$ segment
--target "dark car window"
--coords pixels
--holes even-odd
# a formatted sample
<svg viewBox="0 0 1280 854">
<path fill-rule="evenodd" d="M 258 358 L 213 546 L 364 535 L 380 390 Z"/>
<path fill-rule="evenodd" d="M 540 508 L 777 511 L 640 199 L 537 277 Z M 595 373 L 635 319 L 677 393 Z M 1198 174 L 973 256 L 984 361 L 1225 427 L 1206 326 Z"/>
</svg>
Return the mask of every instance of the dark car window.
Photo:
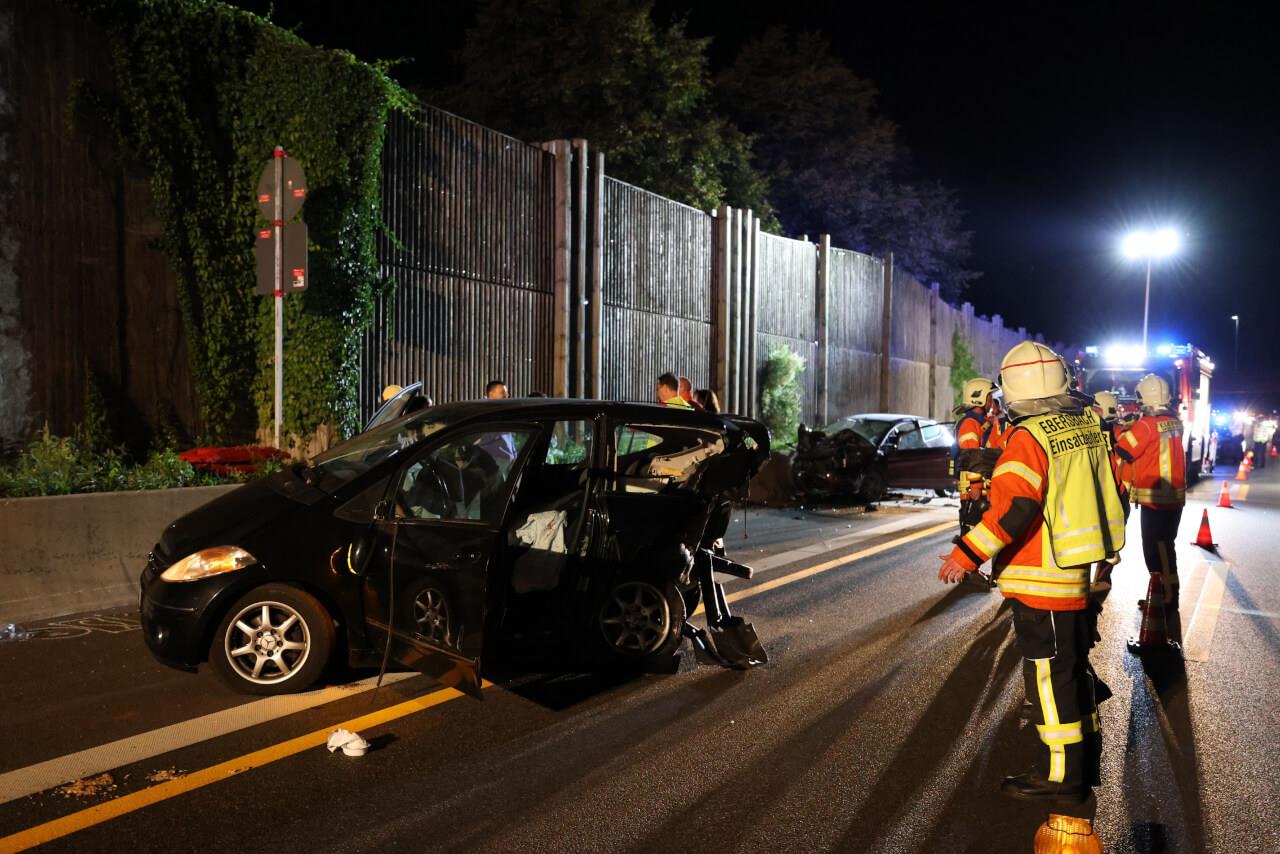
<svg viewBox="0 0 1280 854">
<path fill-rule="evenodd" d="M 725 446 L 722 436 L 715 431 L 663 425 L 620 425 L 614 431 L 616 459 L 617 489 L 627 492 L 652 493 L 687 486 L 697 475 L 705 461 L 721 452 Z"/>
<path fill-rule="evenodd" d="M 926 447 L 920 428 L 913 422 L 906 422 L 898 426 L 896 434 L 896 446 L 898 450 L 917 450 Z"/>
<path fill-rule="evenodd" d="M 500 521 L 505 509 L 509 480 L 520 452 L 533 434 L 531 430 L 509 431 L 472 432 L 448 442 L 415 461 L 408 467 L 397 488 L 395 511 L 398 518 L 429 520 L 447 519 L 495 523 Z"/>
<path fill-rule="evenodd" d="M 319 476 L 317 485 L 330 492 L 370 471 L 375 467 L 447 426 L 447 421 L 433 420 L 430 409 L 418 413 L 359 434 L 315 458 L 310 469 Z"/>
<path fill-rule="evenodd" d="M 823 432 L 829 435 L 845 430 L 852 430 L 878 447 L 882 441 L 896 422 L 891 420 L 850 417 L 832 423 L 823 428 Z"/>
</svg>

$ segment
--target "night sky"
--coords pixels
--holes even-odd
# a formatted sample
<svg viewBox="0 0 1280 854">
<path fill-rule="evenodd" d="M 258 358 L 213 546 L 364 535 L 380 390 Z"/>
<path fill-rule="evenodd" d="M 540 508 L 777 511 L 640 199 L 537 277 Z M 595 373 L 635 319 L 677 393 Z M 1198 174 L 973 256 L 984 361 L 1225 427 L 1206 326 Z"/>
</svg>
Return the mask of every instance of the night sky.
<svg viewBox="0 0 1280 854">
<path fill-rule="evenodd" d="M 1143 267 L 1120 256 L 1119 237 L 1130 227 L 1173 224 L 1186 234 L 1182 255 L 1153 268 L 1151 343 L 1192 341 L 1218 361 L 1218 389 L 1246 388 L 1280 402 L 1275 343 L 1280 293 L 1270 282 L 1278 236 L 1280 124 L 1275 107 L 1280 74 L 1269 60 L 1273 40 L 1261 9 L 1124 4 L 1124 11 L 1088 4 L 1026 4 L 1026 11 L 974 11 L 980 4 L 833 4 L 798 1 L 755 5 L 727 0 L 658 0 L 656 15 L 663 20 L 687 14 L 690 34 L 714 37 L 712 57 L 717 66 L 731 61 L 738 46 L 772 24 L 822 32 L 854 71 L 877 82 L 883 111 L 898 122 L 920 172 L 958 188 L 975 238 L 972 266 L 985 274 L 968 293 L 978 312 L 1079 344 L 1141 340 Z M 467 3 L 332 3 L 275 2 L 275 20 L 315 43 L 351 49 L 363 59 L 413 57 L 395 76 L 409 83 L 448 81 L 451 59 L 471 14 Z M 1240 314 L 1240 377 L 1232 371 L 1232 314 Z M 265 3 L 239 3 L 265 12 Z"/>
</svg>

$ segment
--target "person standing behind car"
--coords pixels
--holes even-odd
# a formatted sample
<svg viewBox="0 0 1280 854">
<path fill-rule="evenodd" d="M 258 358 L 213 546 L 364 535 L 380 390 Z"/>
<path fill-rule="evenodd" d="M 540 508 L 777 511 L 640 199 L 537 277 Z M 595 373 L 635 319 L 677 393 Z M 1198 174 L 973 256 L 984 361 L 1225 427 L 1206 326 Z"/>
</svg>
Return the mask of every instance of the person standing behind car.
<svg viewBox="0 0 1280 854">
<path fill-rule="evenodd" d="M 478 447 L 489 453 L 499 464 L 504 473 L 509 465 L 516 459 L 517 451 L 513 436 L 508 433 L 486 433 L 478 443 Z M 509 393 L 506 383 L 501 380 L 491 380 L 485 386 L 485 400 L 497 400 L 509 398 Z"/>
<path fill-rule="evenodd" d="M 665 372 L 657 378 L 656 393 L 657 400 L 660 405 L 676 408 L 692 409 L 691 404 L 683 398 L 679 391 L 679 381 L 673 373 Z"/>
<path fill-rule="evenodd" d="M 699 389 L 694 392 L 694 401 L 699 405 L 701 409 L 711 414 L 717 414 L 721 411 L 718 397 L 713 390 L 707 389 Z"/>
</svg>

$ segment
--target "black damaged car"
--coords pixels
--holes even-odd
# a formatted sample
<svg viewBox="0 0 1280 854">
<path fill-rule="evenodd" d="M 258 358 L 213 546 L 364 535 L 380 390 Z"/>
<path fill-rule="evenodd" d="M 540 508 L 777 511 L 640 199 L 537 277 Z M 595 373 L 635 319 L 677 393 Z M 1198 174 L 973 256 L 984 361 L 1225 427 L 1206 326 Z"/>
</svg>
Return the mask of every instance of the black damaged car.
<svg viewBox="0 0 1280 854">
<path fill-rule="evenodd" d="M 314 459 L 235 490 L 169 525 L 141 576 L 141 615 L 146 643 L 158 660 L 191 671 L 204 662 L 234 688 L 263 695 L 300 691 L 314 683 L 336 655 L 357 667 L 390 659 L 476 693 L 483 675 L 498 668 L 585 669 L 620 661 L 669 670 L 684 637 L 690 639 L 699 660 L 743 668 L 766 659 L 750 625 L 730 614 L 714 572 L 749 577 L 750 569 L 726 559 L 720 543 L 730 518 L 732 500 L 769 456 L 768 431 L 756 421 L 639 404 L 540 399 L 472 402 L 431 407 L 367 431 Z M 705 630 L 687 621 L 701 603 L 708 614 Z"/>
<path fill-rule="evenodd" d="M 797 446 L 792 462 L 793 475 L 799 492 L 810 499 L 850 499 L 868 504 L 879 501 L 890 488 L 929 489 L 941 496 L 956 488 L 951 471 L 951 451 L 954 441 L 950 428 L 933 420 L 902 414 L 866 413 L 845 417 L 817 431 L 799 427 Z"/>
</svg>

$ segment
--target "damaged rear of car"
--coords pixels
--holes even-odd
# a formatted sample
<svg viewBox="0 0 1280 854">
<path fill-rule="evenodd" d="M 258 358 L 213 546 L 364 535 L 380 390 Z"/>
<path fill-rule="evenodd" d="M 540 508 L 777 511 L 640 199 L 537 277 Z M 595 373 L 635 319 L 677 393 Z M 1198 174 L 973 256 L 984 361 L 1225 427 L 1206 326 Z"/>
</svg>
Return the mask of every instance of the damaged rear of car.
<svg viewBox="0 0 1280 854">
<path fill-rule="evenodd" d="M 671 669 L 684 638 L 689 638 L 700 660 L 739 668 L 762 662 L 766 656 L 750 625 L 731 614 L 714 573 L 748 577 L 751 570 L 726 558 L 721 542 L 731 517 L 731 502 L 769 455 L 768 431 L 756 421 L 651 406 L 590 401 L 512 400 L 438 406 L 372 429 L 315 460 L 234 492 L 169 526 L 141 579 L 144 635 L 158 659 L 191 670 L 206 661 L 233 686 L 259 694 L 305 689 L 336 650 L 354 664 L 377 664 L 386 657 L 477 693 L 484 675 L 519 669 L 582 669 L 623 662 L 648 669 Z M 689 622 L 699 604 L 706 608 L 706 629 Z"/>
</svg>

